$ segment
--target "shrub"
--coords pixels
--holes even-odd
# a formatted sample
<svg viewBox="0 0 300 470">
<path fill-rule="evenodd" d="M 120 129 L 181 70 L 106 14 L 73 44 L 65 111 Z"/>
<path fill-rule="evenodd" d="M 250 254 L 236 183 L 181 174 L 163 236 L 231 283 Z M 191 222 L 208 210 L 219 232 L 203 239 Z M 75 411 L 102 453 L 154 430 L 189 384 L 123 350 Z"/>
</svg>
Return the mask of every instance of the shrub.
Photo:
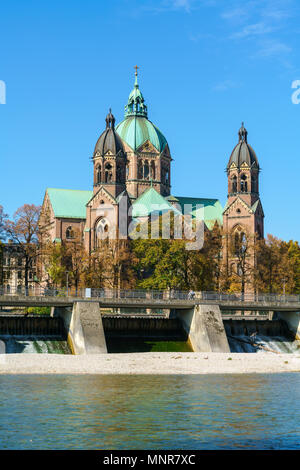
<svg viewBox="0 0 300 470">
<path fill-rule="evenodd" d="M 50 315 L 51 309 L 51 307 L 30 307 L 27 309 L 27 313 L 31 314 L 46 315 Z"/>
</svg>

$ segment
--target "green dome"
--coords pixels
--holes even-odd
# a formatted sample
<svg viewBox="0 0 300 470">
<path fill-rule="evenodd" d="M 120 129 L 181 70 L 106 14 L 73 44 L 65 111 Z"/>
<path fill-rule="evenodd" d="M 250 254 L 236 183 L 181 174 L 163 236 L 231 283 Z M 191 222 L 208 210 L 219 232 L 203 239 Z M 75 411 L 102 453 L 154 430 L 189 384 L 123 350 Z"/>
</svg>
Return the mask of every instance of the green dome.
<svg viewBox="0 0 300 470">
<path fill-rule="evenodd" d="M 148 120 L 147 109 L 143 96 L 139 88 L 137 77 L 137 70 L 135 73 L 135 79 L 134 88 L 129 96 L 127 104 L 125 107 L 125 119 L 117 125 L 116 130 L 117 134 L 135 151 L 148 140 L 149 140 L 156 149 L 160 152 L 162 152 L 167 143 L 166 139 L 161 132 L 152 122 Z"/>
<path fill-rule="evenodd" d="M 147 118 L 139 116 L 129 116 L 116 126 L 116 131 L 123 141 L 125 141 L 134 151 L 140 147 L 144 143 L 149 140 L 156 149 L 161 153 L 165 147 L 167 142 L 164 136 L 158 128 L 150 121 Z"/>
</svg>

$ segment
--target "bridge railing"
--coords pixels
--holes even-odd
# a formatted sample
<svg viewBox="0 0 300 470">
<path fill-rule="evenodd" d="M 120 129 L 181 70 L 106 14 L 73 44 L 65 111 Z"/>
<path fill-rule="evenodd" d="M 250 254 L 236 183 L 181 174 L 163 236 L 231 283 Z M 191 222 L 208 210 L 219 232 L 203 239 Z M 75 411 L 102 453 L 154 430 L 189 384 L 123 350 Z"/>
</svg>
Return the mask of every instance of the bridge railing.
<svg viewBox="0 0 300 470">
<path fill-rule="evenodd" d="M 225 293 L 202 291 L 204 292 L 182 291 L 173 289 L 169 290 L 153 290 L 121 289 L 91 289 L 81 288 L 76 290 L 72 288 L 67 289 L 45 288 L 38 286 L 29 288 L 19 287 L 7 289 L 7 286 L 0 286 L 0 296 L 32 296 L 84 298 L 91 298 L 125 300 L 144 300 L 146 303 L 153 300 L 158 301 L 181 301 L 186 300 L 194 301 L 201 300 L 218 302 L 239 303 L 241 302 L 246 303 L 274 304 L 281 303 L 300 303 L 300 295 L 261 294 L 251 293 Z"/>
</svg>

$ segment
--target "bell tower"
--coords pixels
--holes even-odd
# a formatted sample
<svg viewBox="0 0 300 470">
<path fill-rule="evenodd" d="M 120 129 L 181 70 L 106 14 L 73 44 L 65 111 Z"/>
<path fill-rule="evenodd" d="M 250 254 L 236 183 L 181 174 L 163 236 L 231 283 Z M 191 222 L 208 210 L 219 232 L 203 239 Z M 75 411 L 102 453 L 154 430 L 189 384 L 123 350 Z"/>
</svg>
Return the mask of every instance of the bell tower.
<svg viewBox="0 0 300 470">
<path fill-rule="evenodd" d="M 259 238 L 264 236 L 264 215 L 262 206 L 259 195 L 259 177 L 260 169 L 257 157 L 255 152 L 248 142 L 248 133 L 243 123 L 238 132 L 238 143 L 234 148 L 232 152 L 226 169 L 228 181 L 228 196 L 227 201 L 223 215 L 224 217 L 224 226 L 229 232 L 236 225 L 242 225 L 247 231 L 251 235 L 257 234 Z"/>
<path fill-rule="evenodd" d="M 259 177 L 260 169 L 257 157 L 253 149 L 248 142 L 248 133 L 243 122 L 238 134 L 238 142 L 232 152 L 226 169 L 228 181 L 228 193 L 227 202 L 223 214 L 223 256 L 224 268 L 227 274 L 228 287 L 243 293 L 248 292 L 253 292 L 254 268 L 256 264 L 255 245 L 257 238 L 263 238 L 264 234 L 264 214 L 259 195 Z"/>
<path fill-rule="evenodd" d="M 105 120 L 106 124 L 106 128 L 99 138 L 96 144 L 93 156 L 94 174 L 94 194 L 98 191 L 99 187 L 102 186 L 115 198 L 123 191 L 126 189 L 126 155 L 124 151 L 122 141 L 118 134 L 115 131 L 115 118 L 110 110 Z"/>
</svg>

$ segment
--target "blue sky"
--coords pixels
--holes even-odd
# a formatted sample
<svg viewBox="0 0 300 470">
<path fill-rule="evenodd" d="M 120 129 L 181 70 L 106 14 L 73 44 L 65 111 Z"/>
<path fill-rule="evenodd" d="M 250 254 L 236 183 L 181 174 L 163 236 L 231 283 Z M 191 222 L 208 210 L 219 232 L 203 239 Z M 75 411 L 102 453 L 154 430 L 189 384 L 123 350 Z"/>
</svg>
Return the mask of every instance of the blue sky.
<svg viewBox="0 0 300 470">
<path fill-rule="evenodd" d="M 251 0 L 242 2 L 234 0 L 84 0 L 61 1 L 11 0 L 1 5 L 0 32 L 1 49 L 0 80 L 5 81 L 7 89 L 6 104 L 0 106 L 0 154 L 1 168 L 0 203 L 10 215 L 24 203 L 41 204 L 46 187 L 92 189 L 92 165 L 90 159 L 96 141 L 104 127 L 104 119 L 110 106 L 118 123 L 123 117 L 123 111 L 134 82 L 134 64 L 139 66 L 139 83 L 147 104 L 149 117 L 161 130 L 168 140 L 174 161 L 172 165 L 172 193 L 181 196 L 215 197 L 225 204 L 227 192 L 225 168 L 231 152 L 237 141 L 237 132 L 243 120 L 248 131 L 248 141 L 256 151 L 261 167 L 261 197 L 265 213 L 265 231 L 284 239 L 299 239 L 300 223 L 298 215 L 300 159 L 299 152 L 300 106 L 292 103 L 292 82 L 300 78 L 299 50 L 300 40 L 300 3 L 296 0 Z"/>
</svg>

